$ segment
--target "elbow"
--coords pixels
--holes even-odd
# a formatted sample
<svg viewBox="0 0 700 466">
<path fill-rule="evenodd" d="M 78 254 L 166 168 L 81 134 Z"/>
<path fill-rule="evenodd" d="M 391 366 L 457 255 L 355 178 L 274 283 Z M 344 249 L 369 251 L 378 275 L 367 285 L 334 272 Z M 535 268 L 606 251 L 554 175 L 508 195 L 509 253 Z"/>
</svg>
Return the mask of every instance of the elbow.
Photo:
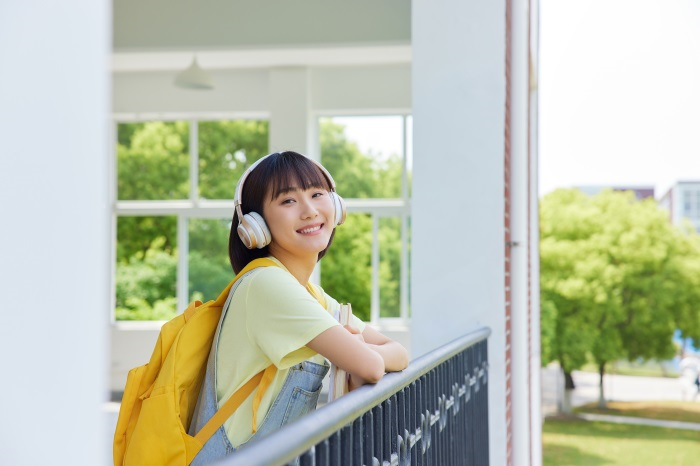
<svg viewBox="0 0 700 466">
<path fill-rule="evenodd" d="M 408 352 L 404 349 L 404 351 L 401 357 L 398 366 L 400 367 L 396 370 L 403 370 L 407 368 L 409 363 Z"/>
<path fill-rule="evenodd" d="M 375 371 L 369 372 L 365 375 L 364 379 L 367 383 L 372 384 L 374 384 L 380 381 L 385 373 L 382 369 L 381 371 Z"/>
<path fill-rule="evenodd" d="M 380 381 L 385 373 L 385 367 L 383 359 L 381 357 L 377 357 L 372 363 L 367 365 L 363 374 L 362 373 L 362 378 L 368 383 L 374 384 Z"/>
</svg>

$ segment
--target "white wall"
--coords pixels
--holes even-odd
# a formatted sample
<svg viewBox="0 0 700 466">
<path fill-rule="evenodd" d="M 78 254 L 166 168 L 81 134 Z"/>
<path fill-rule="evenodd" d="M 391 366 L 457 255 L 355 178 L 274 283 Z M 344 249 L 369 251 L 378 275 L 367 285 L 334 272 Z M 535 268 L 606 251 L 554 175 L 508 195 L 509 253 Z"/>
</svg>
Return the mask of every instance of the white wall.
<svg viewBox="0 0 700 466">
<path fill-rule="evenodd" d="M 412 7 L 414 151 L 412 259 L 412 338 L 413 356 L 417 356 L 463 334 L 478 324 L 490 327 L 493 332 L 489 340 L 489 385 L 490 460 L 493 465 L 505 464 L 506 427 L 505 420 L 504 217 L 505 25 L 505 2 L 459 2 L 415 0 Z"/>
<path fill-rule="evenodd" d="M 0 223 L 0 289 L 3 300 L 3 318 L 0 328 L 3 380 L 0 390 L 0 463 L 10 465 L 103 465 L 107 458 L 107 425 L 101 406 L 106 399 L 109 287 L 109 219 L 107 159 L 109 110 L 110 3 L 105 1 L 77 0 L 66 2 L 34 0 L 0 3 L 0 117 L 3 150 L 0 156 Z"/>
</svg>

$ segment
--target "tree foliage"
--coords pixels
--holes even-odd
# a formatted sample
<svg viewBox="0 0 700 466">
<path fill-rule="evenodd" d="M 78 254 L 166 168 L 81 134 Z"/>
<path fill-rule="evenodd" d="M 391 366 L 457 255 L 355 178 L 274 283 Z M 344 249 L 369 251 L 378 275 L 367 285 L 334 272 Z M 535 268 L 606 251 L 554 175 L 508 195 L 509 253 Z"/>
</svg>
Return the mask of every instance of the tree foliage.
<svg viewBox="0 0 700 466">
<path fill-rule="evenodd" d="M 591 357 L 603 375 L 606 363 L 619 359 L 633 359 L 670 358 L 674 352 L 672 337 L 675 328 L 679 328 L 687 336 L 698 338 L 700 326 L 700 289 L 698 285 L 700 266 L 700 243 L 694 231 L 676 228 L 670 224 L 667 213 L 659 208 L 652 199 L 637 201 L 632 193 L 605 191 L 592 197 L 576 190 L 558 190 L 544 197 L 541 203 L 541 281 L 543 362 L 558 361 L 570 381 L 570 372 L 579 368 Z"/>
</svg>

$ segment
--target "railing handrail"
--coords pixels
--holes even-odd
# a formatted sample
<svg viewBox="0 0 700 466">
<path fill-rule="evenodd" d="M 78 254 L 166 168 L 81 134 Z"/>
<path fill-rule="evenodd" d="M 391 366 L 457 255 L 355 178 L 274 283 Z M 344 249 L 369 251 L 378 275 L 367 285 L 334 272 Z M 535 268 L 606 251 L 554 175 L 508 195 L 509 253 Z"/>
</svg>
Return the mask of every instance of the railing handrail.
<svg viewBox="0 0 700 466">
<path fill-rule="evenodd" d="M 400 372 L 386 374 L 377 384 L 363 386 L 289 425 L 258 440 L 253 440 L 232 455 L 216 464 L 230 466 L 260 464 L 270 465 L 275 464 L 283 464 L 294 459 L 319 442 L 328 437 L 328 433 L 338 430 L 355 420 L 365 412 L 387 399 L 424 375 L 437 366 L 469 347 L 487 338 L 492 333 L 488 327 L 480 327 L 412 361 L 406 369 Z M 287 448 L 285 456 L 281 458 L 279 448 L 270 448 L 270 445 L 283 445 Z"/>
</svg>

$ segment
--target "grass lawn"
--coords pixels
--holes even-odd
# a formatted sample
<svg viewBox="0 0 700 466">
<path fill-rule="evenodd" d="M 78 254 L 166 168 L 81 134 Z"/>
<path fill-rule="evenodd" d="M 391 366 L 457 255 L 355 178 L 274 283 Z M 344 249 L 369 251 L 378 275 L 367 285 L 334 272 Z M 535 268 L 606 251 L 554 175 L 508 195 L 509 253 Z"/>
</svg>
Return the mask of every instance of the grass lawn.
<svg viewBox="0 0 700 466">
<path fill-rule="evenodd" d="M 625 465 L 696 466 L 700 464 L 700 432 L 687 430 L 669 429 L 655 427 L 594 422 L 572 419 L 561 419 L 547 418 L 543 428 L 543 445 L 544 465 L 558 466 L 581 465 Z"/>
<path fill-rule="evenodd" d="M 700 402 L 664 401 L 645 401 L 643 402 L 607 402 L 608 409 L 598 409 L 596 403 L 591 403 L 575 409 L 576 412 L 637 417 L 653 419 L 700 423 Z M 697 463 L 700 464 L 700 458 Z"/>
</svg>

